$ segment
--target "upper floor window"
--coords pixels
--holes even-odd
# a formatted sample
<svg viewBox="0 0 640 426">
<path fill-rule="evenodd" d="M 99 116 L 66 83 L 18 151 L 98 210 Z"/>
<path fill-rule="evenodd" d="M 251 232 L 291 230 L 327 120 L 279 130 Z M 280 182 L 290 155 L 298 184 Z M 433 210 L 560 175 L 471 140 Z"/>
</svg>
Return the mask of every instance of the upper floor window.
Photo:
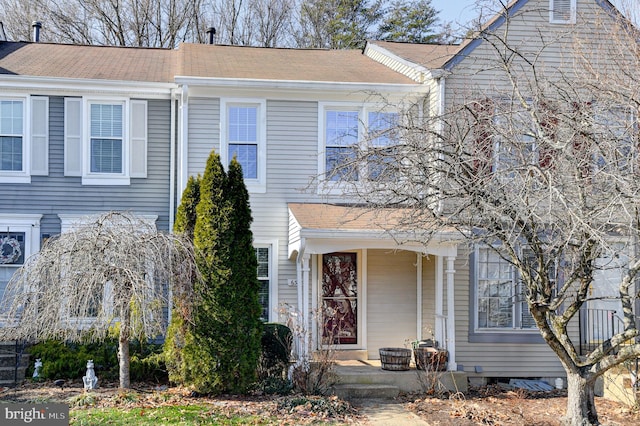
<svg viewBox="0 0 640 426">
<path fill-rule="evenodd" d="M 32 175 L 48 175 L 48 98 L 36 96 L 28 97 L 18 97 L 0 98 L 0 183 L 30 183 Z"/>
<path fill-rule="evenodd" d="M 64 155 L 64 166 L 65 176 L 82 176 L 82 185 L 129 185 L 131 178 L 146 178 L 147 168 L 147 102 L 143 100 L 117 99 L 99 99 L 65 98 L 64 125 L 65 138 Z"/>
<path fill-rule="evenodd" d="M 122 174 L 124 169 L 123 163 L 124 127 L 123 111 L 124 107 L 123 103 L 112 104 L 90 103 L 90 173 L 99 173 Z"/>
<path fill-rule="evenodd" d="M 386 111 L 363 107 L 348 107 L 328 105 L 322 105 L 322 133 L 320 150 L 322 154 L 320 168 L 328 182 L 354 182 L 364 180 L 385 180 L 389 167 L 395 160 L 394 153 L 399 141 L 397 130 L 398 120 L 398 113 L 394 111 Z"/>
<path fill-rule="evenodd" d="M 266 133 L 265 102 L 261 100 L 241 100 L 223 99 L 221 109 L 221 156 L 224 164 L 228 164 L 234 156 L 241 165 L 247 187 L 250 192 L 264 192 L 266 188 Z"/>
<path fill-rule="evenodd" d="M 550 8 L 549 6 L 550 14 L 550 23 L 568 24 L 572 24 L 576 22 L 576 6 L 577 0 L 549 0 Z"/>
<path fill-rule="evenodd" d="M 23 141 L 24 127 L 24 101 L 20 100 L 0 100 L 0 171 L 23 171 L 24 145 Z"/>
</svg>

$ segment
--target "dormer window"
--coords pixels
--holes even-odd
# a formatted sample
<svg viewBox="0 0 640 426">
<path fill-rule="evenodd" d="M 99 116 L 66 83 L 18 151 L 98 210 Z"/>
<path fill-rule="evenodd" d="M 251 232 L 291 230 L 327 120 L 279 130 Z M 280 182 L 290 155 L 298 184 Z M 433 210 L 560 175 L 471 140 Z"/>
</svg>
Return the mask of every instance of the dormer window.
<svg viewBox="0 0 640 426">
<path fill-rule="evenodd" d="M 576 6 L 577 0 L 549 0 L 550 4 L 549 11 L 550 9 L 550 23 L 559 24 L 574 24 L 576 21 Z"/>
</svg>

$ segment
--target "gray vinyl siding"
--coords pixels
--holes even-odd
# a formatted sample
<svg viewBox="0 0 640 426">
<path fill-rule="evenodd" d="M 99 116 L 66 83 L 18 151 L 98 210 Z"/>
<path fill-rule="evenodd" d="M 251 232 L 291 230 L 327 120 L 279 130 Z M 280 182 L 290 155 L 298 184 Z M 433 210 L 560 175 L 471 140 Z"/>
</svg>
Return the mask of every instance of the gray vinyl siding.
<svg viewBox="0 0 640 426">
<path fill-rule="evenodd" d="M 278 298 L 280 303 L 297 304 L 297 287 L 288 285 L 288 279 L 296 279 L 296 262 L 287 258 L 289 222 L 287 203 L 292 202 L 319 201 L 314 189 L 310 189 L 309 185 L 317 169 L 318 119 L 318 102 L 267 100 L 266 108 L 267 126 L 266 160 L 267 164 L 266 193 L 250 193 L 250 201 L 253 218 L 252 230 L 256 241 L 265 242 L 276 241 L 278 246 Z M 190 98 L 188 119 L 189 123 L 188 173 L 192 175 L 203 174 L 206 162 L 212 148 L 219 152 L 220 144 L 220 98 Z"/>
<path fill-rule="evenodd" d="M 60 232 L 60 221 L 57 214 L 85 214 L 98 213 L 114 210 L 122 210 L 158 216 L 157 227 L 162 230 L 167 230 L 169 221 L 170 133 L 170 102 L 166 100 L 148 100 L 148 178 L 131 179 L 131 184 L 127 186 L 82 186 L 80 177 L 64 177 L 63 117 L 64 111 L 64 99 L 60 97 L 49 97 L 50 124 L 49 145 L 49 176 L 32 176 L 30 184 L 0 184 L 0 213 L 15 214 L 25 213 L 42 214 L 41 234 L 56 234 Z"/>
<path fill-rule="evenodd" d="M 474 330 L 473 274 L 470 270 L 469 258 L 461 251 L 456 262 L 455 289 L 456 325 L 456 362 L 463 365 L 465 371 L 471 375 L 480 375 L 490 377 L 547 377 L 564 376 L 564 371 L 557 357 L 545 343 L 531 343 L 543 340 L 537 335 L 531 340 L 532 335 L 517 331 L 506 331 L 501 334 L 491 333 L 484 336 Z M 585 36 L 587 40 L 599 39 L 593 23 L 604 17 L 604 11 L 592 0 L 578 0 L 578 20 L 581 25 L 549 25 L 548 0 L 530 0 L 508 24 L 508 37 L 512 46 L 521 51 L 537 54 L 538 71 L 543 78 L 552 79 L 558 77 L 557 69 L 568 70 L 575 65 L 573 56 L 569 52 L 575 38 Z M 486 59 L 495 57 L 495 50 L 487 43 L 482 43 L 455 66 L 452 73 L 446 80 L 446 98 L 450 104 L 480 99 L 485 96 L 496 98 L 508 93 L 509 86 L 500 75 L 495 61 Z M 576 320 L 570 324 L 569 331 L 572 339 L 577 342 L 578 330 Z M 540 37 L 542 33 L 546 40 L 554 40 L 554 36 L 558 36 L 556 42 L 543 47 Z M 496 31 L 504 38 L 507 24 Z M 475 373 L 475 367 L 481 368 L 482 373 Z M 523 338 L 522 342 L 516 343 L 517 338 Z"/>
</svg>

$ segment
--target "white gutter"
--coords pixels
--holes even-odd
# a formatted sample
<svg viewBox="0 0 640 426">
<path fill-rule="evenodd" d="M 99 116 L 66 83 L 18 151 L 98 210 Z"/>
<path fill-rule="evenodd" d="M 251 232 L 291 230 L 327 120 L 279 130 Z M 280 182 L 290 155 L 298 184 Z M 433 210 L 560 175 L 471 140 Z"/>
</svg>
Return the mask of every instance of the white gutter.
<svg viewBox="0 0 640 426">
<path fill-rule="evenodd" d="M 150 98 L 165 99 L 171 96 L 170 91 L 177 86 L 173 83 L 151 82 L 138 81 L 134 82 L 130 81 L 91 79 L 84 79 L 49 77 L 26 76 L 6 75 L 0 75 L 0 89 L 13 90 L 47 90 L 47 93 L 56 94 L 56 92 L 65 93 L 121 93 L 125 92 L 135 96 Z"/>
<path fill-rule="evenodd" d="M 424 85 L 415 83 L 403 84 L 377 83 L 347 82 L 335 82 L 329 81 L 325 82 L 297 80 L 277 80 L 255 79 L 220 78 L 177 76 L 175 78 L 176 83 L 181 84 L 214 87 L 284 90 L 307 90 L 329 91 L 333 90 L 342 92 L 347 91 L 369 91 L 377 93 L 382 92 L 392 92 L 409 93 L 424 92 L 428 90 Z"/>
</svg>

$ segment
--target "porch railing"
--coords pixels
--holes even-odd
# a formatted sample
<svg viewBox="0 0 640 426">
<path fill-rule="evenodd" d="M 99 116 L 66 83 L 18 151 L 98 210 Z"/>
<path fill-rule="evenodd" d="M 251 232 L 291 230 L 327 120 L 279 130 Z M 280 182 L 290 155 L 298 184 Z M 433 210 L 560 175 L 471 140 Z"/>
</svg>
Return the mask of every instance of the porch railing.
<svg viewBox="0 0 640 426">
<path fill-rule="evenodd" d="M 615 310 L 600 309 L 584 309 L 579 312 L 580 346 L 580 354 L 585 355 L 591 352 L 602 343 L 623 330 L 623 323 L 620 317 L 617 315 Z"/>
</svg>

